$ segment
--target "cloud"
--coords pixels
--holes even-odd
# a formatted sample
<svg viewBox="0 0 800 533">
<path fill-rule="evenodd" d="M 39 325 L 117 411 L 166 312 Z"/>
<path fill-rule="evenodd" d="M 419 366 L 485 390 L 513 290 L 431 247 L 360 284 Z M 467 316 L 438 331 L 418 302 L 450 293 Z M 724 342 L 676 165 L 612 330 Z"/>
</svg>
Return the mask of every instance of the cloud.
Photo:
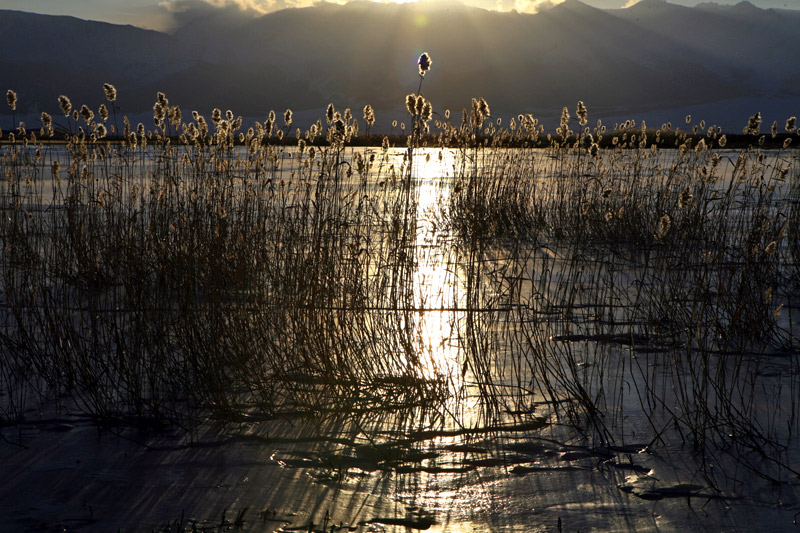
<svg viewBox="0 0 800 533">
<path fill-rule="evenodd" d="M 221 11 L 252 16 L 259 16 L 282 9 L 296 7 L 307 7 L 317 4 L 321 0 L 164 0 L 158 5 L 164 10 L 173 15 L 191 12 L 196 13 L 212 13 Z M 339 1 L 333 0 L 337 3 L 343 3 L 343 0 Z"/>
<path fill-rule="evenodd" d="M 639 3 L 640 0 L 629 0 L 621 7 L 623 8 L 627 8 L 631 7 L 636 4 Z"/>
<path fill-rule="evenodd" d="M 540 11 L 548 9 L 563 2 L 563 0 L 514 0 L 514 8 L 521 13 L 537 13 Z"/>
<path fill-rule="evenodd" d="M 256 15 L 263 14 L 273 10 L 269 8 L 275 3 L 275 0 L 268 0 L 264 1 L 258 0 L 164 0 L 158 4 L 165 10 L 170 13 L 184 13 L 188 11 L 209 11 L 214 8 L 237 8 L 242 12 Z"/>
</svg>

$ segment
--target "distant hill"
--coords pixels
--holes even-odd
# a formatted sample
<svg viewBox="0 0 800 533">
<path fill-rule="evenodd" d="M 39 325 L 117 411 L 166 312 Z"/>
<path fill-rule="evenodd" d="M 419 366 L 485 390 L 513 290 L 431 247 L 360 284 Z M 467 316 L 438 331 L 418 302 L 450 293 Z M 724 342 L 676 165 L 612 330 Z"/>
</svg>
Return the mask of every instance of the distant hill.
<svg viewBox="0 0 800 533">
<path fill-rule="evenodd" d="M 385 127 L 392 118 L 402 118 L 404 95 L 417 89 L 415 58 L 426 49 L 435 61 L 422 89 L 437 110 L 468 107 L 472 97 L 485 96 L 496 116 L 530 112 L 551 123 L 564 105 L 573 109 L 578 99 L 586 102 L 592 119 L 638 118 L 680 120 L 685 112 L 706 113 L 705 120 L 738 130 L 755 110 L 782 120 L 800 112 L 800 64 L 796 52 L 800 36 L 800 10 L 759 9 L 746 1 L 730 7 L 709 3 L 690 8 L 655 0 L 645 0 L 627 9 L 601 10 L 570 0 L 534 15 L 514 12 L 493 12 L 456 3 L 384 4 L 357 0 L 344 5 L 322 3 L 310 8 L 288 9 L 257 17 L 220 9 L 184 15 L 185 24 L 172 34 L 72 18 L 0 10 L 0 69 L 4 86 L 19 93 L 19 115 L 36 115 L 43 110 L 56 114 L 58 94 L 67 94 L 73 102 L 97 108 L 103 101 L 102 83 L 111 82 L 118 88 L 121 111 L 131 115 L 148 113 L 160 90 L 187 112 L 195 109 L 207 115 L 214 106 L 263 120 L 270 109 L 319 112 L 329 103 L 359 109 L 370 102 Z M 8 129 L 7 119 L 0 118 L 0 127 Z"/>
</svg>

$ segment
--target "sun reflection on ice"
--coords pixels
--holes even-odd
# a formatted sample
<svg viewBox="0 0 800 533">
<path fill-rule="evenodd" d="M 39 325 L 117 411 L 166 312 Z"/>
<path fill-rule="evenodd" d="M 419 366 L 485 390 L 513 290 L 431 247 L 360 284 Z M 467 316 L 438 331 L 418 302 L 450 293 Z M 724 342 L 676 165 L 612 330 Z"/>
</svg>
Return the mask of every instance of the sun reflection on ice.
<svg viewBox="0 0 800 533">
<path fill-rule="evenodd" d="M 454 387 L 460 387 L 462 381 L 459 358 L 458 322 L 463 314 L 459 309 L 459 284 L 452 249 L 446 243 L 451 237 L 441 226 L 443 218 L 442 213 L 449 201 L 456 155 L 452 150 L 422 149 L 415 153 L 412 170 L 412 177 L 417 195 L 417 229 L 415 246 L 416 260 L 416 269 L 413 276 L 413 295 L 416 309 L 415 318 L 417 353 L 424 362 L 424 377 L 432 378 L 446 376 Z"/>
</svg>

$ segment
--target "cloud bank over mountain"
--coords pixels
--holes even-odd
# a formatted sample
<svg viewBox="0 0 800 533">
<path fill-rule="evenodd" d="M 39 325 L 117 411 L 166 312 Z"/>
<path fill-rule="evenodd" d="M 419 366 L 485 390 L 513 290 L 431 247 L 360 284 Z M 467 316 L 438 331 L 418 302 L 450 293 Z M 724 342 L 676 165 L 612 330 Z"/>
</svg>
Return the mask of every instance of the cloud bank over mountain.
<svg viewBox="0 0 800 533">
<path fill-rule="evenodd" d="M 690 8 L 657 0 L 645 0 L 627 9 L 601 10 L 570 0 L 535 14 L 489 11 L 457 3 L 389 4 L 356 1 L 343 5 L 322 3 L 306 8 L 286 9 L 258 16 L 254 2 L 219 6 L 171 2 L 181 25 L 172 34 L 70 18 L 0 10 L 0 32 L 6 38 L 0 56 L 6 88 L 18 91 L 20 113 L 57 112 L 57 95 L 66 94 L 76 103 L 97 107 L 103 100 L 102 83 L 110 82 L 117 86 L 122 113 L 146 113 L 152 106 L 157 91 L 164 91 L 172 103 L 207 114 L 213 107 L 228 108 L 243 116 L 263 118 L 270 109 L 320 112 L 329 102 L 358 109 L 369 103 L 378 111 L 378 120 L 402 117 L 404 96 L 417 88 L 415 59 L 423 49 L 431 53 L 435 63 L 422 88 L 437 110 L 468 108 L 472 97 L 486 97 L 496 115 L 532 112 L 546 121 L 558 115 L 562 106 L 573 108 L 578 99 L 587 102 L 592 118 L 617 119 L 679 120 L 687 111 L 730 129 L 741 128 L 747 116 L 759 111 L 778 120 L 800 112 L 800 63 L 796 59 L 796 43 L 800 41 L 800 10 L 759 9 L 746 1 L 731 7 L 709 3 Z"/>
</svg>

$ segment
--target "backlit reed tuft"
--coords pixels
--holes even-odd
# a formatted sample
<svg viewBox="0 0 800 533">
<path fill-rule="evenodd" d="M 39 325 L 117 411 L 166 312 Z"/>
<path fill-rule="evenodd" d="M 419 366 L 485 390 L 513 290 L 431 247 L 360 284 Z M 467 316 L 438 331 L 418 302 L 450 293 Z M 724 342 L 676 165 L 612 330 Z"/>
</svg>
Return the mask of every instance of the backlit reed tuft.
<svg viewBox="0 0 800 533">
<path fill-rule="evenodd" d="M 583 126 L 587 124 L 588 120 L 588 114 L 587 109 L 583 101 L 579 101 L 577 104 L 576 115 L 578 117 L 580 125 Z"/>
<path fill-rule="evenodd" d="M 363 112 L 363 116 L 366 124 L 370 127 L 374 125 L 375 119 L 375 115 L 372 106 L 368 104 L 364 106 Z"/>
<path fill-rule="evenodd" d="M 9 89 L 6 94 L 8 107 L 9 106 L 13 110 L 11 111 L 16 110 L 17 104 L 17 95 L 15 91 Z"/>
<path fill-rule="evenodd" d="M 94 112 L 85 105 L 82 105 L 80 109 L 80 115 L 83 119 L 86 124 L 90 125 L 94 117 Z"/>
<path fill-rule="evenodd" d="M 417 96 L 414 94 L 408 94 L 405 99 L 406 107 L 410 115 L 417 115 Z"/>
<path fill-rule="evenodd" d="M 753 135 L 758 135 L 760 132 L 761 123 L 762 119 L 760 113 L 757 113 L 749 118 L 747 126 L 743 129 L 743 133 Z"/>
<path fill-rule="evenodd" d="M 61 110 L 65 117 L 69 117 L 72 109 L 72 105 L 70 99 L 64 95 L 60 95 L 58 98 L 58 102 Z"/>
<path fill-rule="evenodd" d="M 426 73 L 430 70 L 432 63 L 430 56 L 426 51 L 419 56 L 418 62 L 419 76 L 424 77 Z"/>
<path fill-rule="evenodd" d="M 110 102 L 116 101 L 117 93 L 116 88 L 112 84 L 108 83 L 103 83 L 103 87 L 106 99 Z"/>
</svg>

